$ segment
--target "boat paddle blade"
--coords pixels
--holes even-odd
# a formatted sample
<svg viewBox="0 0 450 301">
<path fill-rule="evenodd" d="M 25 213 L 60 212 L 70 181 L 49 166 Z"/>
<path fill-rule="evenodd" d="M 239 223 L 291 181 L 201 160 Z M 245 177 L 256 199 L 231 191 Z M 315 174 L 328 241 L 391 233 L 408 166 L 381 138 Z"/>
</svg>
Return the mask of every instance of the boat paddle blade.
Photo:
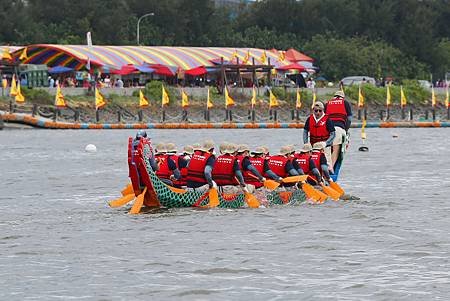
<svg viewBox="0 0 450 301">
<path fill-rule="evenodd" d="M 264 187 L 270 190 L 273 190 L 277 188 L 277 187 L 281 184 L 273 180 L 265 180 L 264 183 Z"/>
<path fill-rule="evenodd" d="M 331 182 L 330 181 L 329 186 L 340 194 L 340 196 L 344 195 L 345 193 L 345 192 L 340 186 L 340 185 L 335 182 Z"/>
<path fill-rule="evenodd" d="M 147 190 L 147 187 L 145 187 L 143 191 L 136 199 L 136 200 L 133 205 L 130 211 L 129 210 L 129 214 L 137 214 L 139 213 L 144 201 L 144 197 Z"/>
<path fill-rule="evenodd" d="M 122 206 L 128 203 L 134 199 L 135 197 L 134 193 L 133 193 L 126 195 L 118 199 L 111 201 L 108 203 L 110 207 L 114 208 Z"/>
<path fill-rule="evenodd" d="M 127 185 L 121 192 L 122 195 L 125 196 L 129 194 L 133 194 L 134 192 L 132 184 L 131 183 Z"/>
<path fill-rule="evenodd" d="M 301 175 L 297 176 L 292 176 L 284 178 L 283 178 L 282 182 L 285 183 L 290 183 L 305 182 L 308 177 L 308 175 Z"/>
<path fill-rule="evenodd" d="M 316 189 L 316 192 L 319 197 L 319 200 L 317 200 L 321 203 L 323 203 L 328 197 L 328 195 L 319 190 Z"/>
<path fill-rule="evenodd" d="M 256 197 L 252 194 L 249 192 L 245 192 L 245 199 L 247 203 L 250 208 L 259 208 L 260 204 L 260 203 Z"/>
<path fill-rule="evenodd" d="M 335 201 L 339 200 L 340 194 L 336 191 L 330 187 L 328 186 L 322 185 L 323 191 Z"/>
<path fill-rule="evenodd" d="M 212 187 L 212 188 L 209 189 L 209 206 L 210 208 L 214 208 L 218 206 L 219 204 L 219 198 L 217 188 Z"/>
<path fill-rule="evenodd" d="M 317 202 L 318 201 L 320 200 L 320 196 L 318 195 L 316 190 L 309 184 L 307 183 L 303 183 L 302 185 L 302 189 L 305 193 L 308 198 L 312 199 Z"/>
</svg>

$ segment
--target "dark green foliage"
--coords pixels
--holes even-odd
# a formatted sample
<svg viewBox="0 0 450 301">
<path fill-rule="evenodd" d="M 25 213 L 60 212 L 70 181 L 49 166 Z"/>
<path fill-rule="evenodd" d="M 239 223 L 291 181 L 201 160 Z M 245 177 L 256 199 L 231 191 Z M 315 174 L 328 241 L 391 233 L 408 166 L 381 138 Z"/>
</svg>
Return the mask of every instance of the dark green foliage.
<svg viewBox="0 0 450 301">
<path fill-rule="evenodd" d="M 336 81 L 344 76 L 364 74 L 374 77 L 392 76 L 396 78 L 429 78 L 429 72 L 433 73 L 433 79 L 443 78 L 445 72 L 450 72 L 450 2 L 446 0 L 301 0 L 263 0 L 235 8 L 215 6 L 212 0 L 30 0 L 0 0 L 0 44 L 26 45 L 36 43 L 86 44 L 86 31 L 91 31 L 94 45 L 136 45 L 136 22 L 140 16 L 152 12 L 156 15 L 142 19 L 140 30 L 140 41 L 142 45 L 255 47 L 285 49 L 293 47 L 315 58 L 328 79 Z"/>
</svg>

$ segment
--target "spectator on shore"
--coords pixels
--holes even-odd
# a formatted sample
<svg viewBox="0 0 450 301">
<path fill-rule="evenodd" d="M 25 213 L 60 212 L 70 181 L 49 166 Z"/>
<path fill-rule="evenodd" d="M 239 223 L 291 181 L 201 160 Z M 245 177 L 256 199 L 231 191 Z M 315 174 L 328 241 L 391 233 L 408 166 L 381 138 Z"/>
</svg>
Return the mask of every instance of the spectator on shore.
<svg viewBox="0 0 450 301">
<path fill-rule="evenodd" d="M 50 75 L 48 78 L 49 83 L 49 87 L 52 88 L 55 86 L 55 81 Z"/>
<path fill-rule="evenodd" d="M 115 87 L 119 88 L 123 88 L 124 87 L 124 83 L 123 83 L 122 79 L 118 78 L 115 83 Z"/>
</svg>

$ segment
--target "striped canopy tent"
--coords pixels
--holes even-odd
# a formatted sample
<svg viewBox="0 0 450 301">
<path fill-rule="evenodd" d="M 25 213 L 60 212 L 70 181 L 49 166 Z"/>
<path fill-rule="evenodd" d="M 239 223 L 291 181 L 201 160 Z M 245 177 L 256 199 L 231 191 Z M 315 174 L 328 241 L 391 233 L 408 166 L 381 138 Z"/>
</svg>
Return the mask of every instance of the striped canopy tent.
<svg viewBox="0 0 450 301">
<path fill-rule="evenodd" d="M 156 64 L 167 66 L 172 70 L 188 70 L 203 66 L 206 68 L 216 66 L 212 61 L 222 58 L 226 61 L 231 61 L 236 53 L 241 64 L 249 50 L 250 58 L 247 64 L 252 65 L 252 57 L 255 61 L 255 65 L 266 65 L 260 60 L 265 49 L 249 48 L 194 47 L 145 46 L 105 46 L 69 45 L 39 44 L 26 46 L 28 58 L 21 63 L 28 64 L 45 64 L 50 67 L 61 66 L 72 68 L 76 70 L 84 69 L 89 60 L 90 65 L 98 68 L 119 70 L 126 65 L 130 65 L 141 66 L 145 64 L 151 65 Z M 278 54 L 266 50 L 266 57 L 270 59 L 270 64 L 277 68 L 290 64 L 289 60 L 279 61 Z M 22 47 L 14 52 L 14 57 L 19 57 L 23 49 Z"/>
<path fill-rule="evenodd" d="M 0 45 L 0 53 L 4 53 L 3 52 L 5 48 L 9 48 L 9 52 L 12 53 L 20 49 L 23 49 L 23 46 L 10 46 Z"/>
</svg>

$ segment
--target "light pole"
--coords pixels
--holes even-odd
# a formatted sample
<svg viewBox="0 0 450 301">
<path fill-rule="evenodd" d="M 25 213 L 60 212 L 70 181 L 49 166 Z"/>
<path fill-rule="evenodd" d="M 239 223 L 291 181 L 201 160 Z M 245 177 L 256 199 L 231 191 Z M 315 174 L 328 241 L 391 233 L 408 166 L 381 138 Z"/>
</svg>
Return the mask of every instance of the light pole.
<svg viewBox="0 0 450 301">
<path fill-rule="evenodd" d="M 138 19 L 137 26 L 137 44 L 139 47 L 139 41 L 140 43 L 139 36 L 139 26 L 142 19 L 149 16 L 154 16 L 154 13 L 148 13 L 143 15 Z"/>
</svg>

